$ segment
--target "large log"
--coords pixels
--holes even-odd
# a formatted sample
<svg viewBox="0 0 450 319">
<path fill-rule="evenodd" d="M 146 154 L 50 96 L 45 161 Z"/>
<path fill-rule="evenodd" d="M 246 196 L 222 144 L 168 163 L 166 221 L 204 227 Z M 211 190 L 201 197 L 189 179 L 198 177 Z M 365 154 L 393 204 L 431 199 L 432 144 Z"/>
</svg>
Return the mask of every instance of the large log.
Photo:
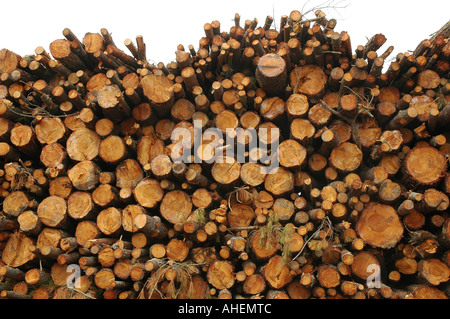
<svg viewBox="0 0 450 319">
<path fill-rule="evenodd" d="M 306 13 L 295 10 L 281 17 L 279 26 L 272 26 L 274 18 L 268 16 L 260 27 L 256 18 L 241 24 L 238 13 L 229 31 L 218 21 L 205 22 L 198 46 L 178 44 L 172 63 L 152 63 L 142 36 L 123 41 L 129 54 L 117 47 L 107 29 L 86 33 L 80 40 L 68 27 L 63 30 L 64 38 L 51 42 L 47 53 L 42 46 L 24 57 L 4 48 L 0 52 L 0 194 L 3 209 L 0 220 L 0 297 L 4 299 L 32 299 L 89 298 L 118 299 L 153 298 L 278 299 L 449 298 L 450 233 L 449 208 L 450 177 L 448 173 L 450 104 L 448 24 L 414 49 L 391 58 L 393 46 L 379 52 L 387 37 L 379 33 L 352 49 L 349 33 L 336 30 L 336 20 L 315 9 L 311 20 Z M 71 288 L 67 281 L 75 276 L 79 287 Z"/>
<path fill-rule="evenodd" d="M 255 76 L 260 86 L 263 90 L 269 94 L 280 94 L 284 90 L 286 83 L 287 75 L 287 71 L 286 62 L 278 54 L 268 53 L 270 54 L 265 54 L 259 59 L 255 74 Z"/>
</svg>

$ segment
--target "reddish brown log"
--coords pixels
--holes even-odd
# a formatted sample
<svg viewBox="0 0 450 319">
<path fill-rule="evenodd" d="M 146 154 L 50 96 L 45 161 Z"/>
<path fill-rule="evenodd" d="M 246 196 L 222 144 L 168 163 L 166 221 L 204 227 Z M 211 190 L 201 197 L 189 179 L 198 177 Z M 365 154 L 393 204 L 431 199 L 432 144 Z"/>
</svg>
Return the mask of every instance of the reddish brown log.
<svg viewBox="0 0 450 319">
<path fill-rule="evenodd" d="M 357 169 L 361 165 L 362 159 L 362 153 L 360 149 L 355 144 L 348 142 L 344 142 L 334 148 L 330 155 L 330 164 L 334 167 L 340 171 L 347 172 L 351 172 Z"/>
<path fill-rule="evenodd" d="M 287 76 L 287 72 L 286 63 L 283 58 L 276 54 L 269 53 L 262 56 L 259 60 L 256 71 L 255 75 L 258 82 L 262 89 L 269 94 L 279 94 L 285 87 Z"/>
<path fill-rule="evenodd" d="M 447 162 L 444 155 L 435 148 L 426 146 L 424 147 L 415 147 L 408 153 L 403 164 L 404 179 L 409 183 L 419 186 L 427 185 L 432 186 L 439 182 L 443 177 L 447 168 Z"/>
<path fill-rule="evenodd" d="M 309 97 L 322 95 L 324 93 L 324 89 L 328 81 L 327 77 L 320 67 L 315 65 L 305 65 L 307 66 L 295 68 L 290 74 L 290 84 L 294 91 L 294 93 L 304 94 Z"/>
<path fill-rule="evenodd" d="M 370 203 L 363 211 L 356 225 L 356 229 L 360 237 L 366 242 L 376 247 L 387 248 L 393 247 L 402 238 L 403 232 L 403 227 L 395 211 L 391 206 L 375 203 Z"/>
<path fill-rule="evenodd" d="M 175 190 L 165 194 L 162 200 L 160 207 L 161 216 L 171 223 L 176 224 L 184 221 L 189 217 L 192 212 L 192 202 L 189 196 L 183 191 Z"/>
</svg>

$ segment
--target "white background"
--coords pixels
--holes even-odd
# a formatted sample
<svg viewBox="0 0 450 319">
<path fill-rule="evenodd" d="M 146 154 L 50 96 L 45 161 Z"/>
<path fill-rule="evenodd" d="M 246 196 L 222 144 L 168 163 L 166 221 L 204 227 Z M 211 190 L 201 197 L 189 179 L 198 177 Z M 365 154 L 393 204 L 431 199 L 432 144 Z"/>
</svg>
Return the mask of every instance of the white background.
<svg viewBox="0 0 450 319">
<path fill-rule="evenodd" d="M 127 38 L 134 40 L 137 35 L 143 35 L 147 49 L 147 56 L 150 61 L 167 63 L 175 59 L 175 51 L 178 44 L 182 44 L 187 48 L 190 43 L 197 49 L 199 39 L 204 35 L 203 24 L 215 20 L 221 21 L 221 30 L 229 31 L 234 24 L 233 20 L 235 13 L 240 13 L 242 26 L 245 20 L 257 18 L 261 27 L 268 14 L 276 20 L 273 26 L 278 29 L 281 15 L 288 15 L 293 10 L 305 11 L 327 4 L 335 8 L 323 8 L 328 18 L 334 18 L 338 20 L 335 32 L 346 31 L 350 34 L 353 49 L 360 44 L 364 45 L 369 37 L 381 32 L 387 37 L 387 43 L 378 51 L 382 52 L 391 44 L 395 48 L 391 58 L 398 53 L 414 49 L 420 41 L 427 38 L 449 20 L 450 1 L 438 0 L 411 0 L 407 1 L 387 0 L 364 1 L 360 0 L 321 0 L 299 1 L 250 0 L 171 1 L 103 0 L 37 1 L 23 0 L 2 2 L 0 8 L 0 48 L 6 48 L 21 55 L 34 54 L 35 47 L 42 46 L 47 49 L 52 41 L 63 37 L 62 30 L 67 26 L 82 40 L 86 32 L 99 32 L 103 27 L 108 29 L 118 47 L 129 53 L 122 42 Z M 311 12 L 307 17 L 315 17 Z"/>
</svg>

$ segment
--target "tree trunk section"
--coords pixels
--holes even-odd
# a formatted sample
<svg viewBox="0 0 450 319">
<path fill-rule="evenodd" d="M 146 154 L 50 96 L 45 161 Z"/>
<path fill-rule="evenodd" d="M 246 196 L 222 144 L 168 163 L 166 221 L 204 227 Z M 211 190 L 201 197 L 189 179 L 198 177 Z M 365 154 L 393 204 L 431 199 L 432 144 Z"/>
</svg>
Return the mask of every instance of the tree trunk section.
<svg viewBox="0 0 450 319">
<path fill-rule="evenodd" d="M 278 54 L 270 53 L 269 54 L 265 54 L 259 59 L 255 74 L 256 79 L 261 87 L 267 94 L 272 95 L 276 95 L 281 93 L 285 89 L 287 77 L 287 71 L 286 62 Z"/>
</svg>

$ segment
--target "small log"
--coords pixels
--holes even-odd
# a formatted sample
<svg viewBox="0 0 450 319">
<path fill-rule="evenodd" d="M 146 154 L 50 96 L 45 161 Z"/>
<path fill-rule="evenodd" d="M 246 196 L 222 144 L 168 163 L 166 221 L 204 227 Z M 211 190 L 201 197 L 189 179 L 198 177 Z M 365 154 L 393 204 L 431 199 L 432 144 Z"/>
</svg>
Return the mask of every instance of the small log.
<svg viewBox="0 0 450 319">
<path fill-rule="evenodd" d="M 246 277 L 246 278 L 243 284 L 243 292 L 249 295 L 256 295 L 263 292 L 265 289 L 267 285 L 265 279 L 259 274 L 253 274 L 251 275 Z"/>
<path fill-rule="evenodd" d="M 144 178 L 137 184 L 133 191 L 133 194 L 137 202 L 142 206 L 146 208 L 153 208 L 162 200 L 164 196 L 164 192 L 160 185 L 159 181 L 155 179 Z"/>
<path fill-rule="evenodd" d="M 94 281 L 96 286 L 101 289 L 106 289 L 115 287 L 115 280 L 116 278 L 114 273 L 112 269 L 104 268 L 95 274 Z"/>
<path fill-rule="evenodd" d="M 341 284 L 341 280 L 340 275 L 338 271 L 335 267 L 328 265 L 323 265 L 318 268 L 317 274 L 317 278 L 320 284 L 321 285 L 325 288 L 333 288 L 338 286 Z"/>
<path fill-rule="evenodd" d="M 5 277 L 3 278 L 10 278 L 16 281 L 24 280 L 26 272 L 25 274 L 21 269 L 20 271 L 20 269 L 4 265 L 0 269 L 0 275 L 3 276 Z"/>
<path fill-rule="evenodd" d="M 21 214 L 28 209 L 28 204 L 30 201 L 29 195 L 26 193 L 22 191 L 14 191 L 16 192 L 11 192 L 4 200 L 3 205 L 3 209 L 4 213 L 10 216 L 17 217 Z"/>
<path fill-rule="evenodd" d="M 100 107 L 101 107 L 103 114 L 108 118 L 115 122 L 119 121 L 124 117 L 128 117 L 131 115 L 131 111 L 130 107 L 122 96 L 122 93 L 120 89 L 117 85 L 106 85 L 96 90 L 96 98 Z"/>
<path fill-rule="evenodd" d="M 110 135 L 103 139 L 100 143 L 98 149 L 99 157 L 105 162 L 111 165 L 116 165 L 122 161 L 127 157 L 127 151 L 126 146 L 124 140 L 120 137 L 116 135 Z"/>
<path fill-rule="evenodd" d="M 96 218 L 96 222 L 99 229 L 103 234 L 113 236 L 119 233 L 122 228 L 122 215 L 120 210 L 114 207 L 110 207 L 100 211 Z"/>
<path fill-rule="evenodd" d="M 119 193 L 117 189 L 113 186 L 109 184 L 100 184 L 92 193 L 91 197 L 94 205 L 95 205 L 102 208 L 110 207 L 115 205 L 119 203 Z"/>
<path fill-rule="evenodd" d="M 72 132 L 72 133 L 67 140 L 66 148 L 68 156 L 73 160 L 78 161 L 92 160 L 96 158 L 98 154 L 98 150 L 100 143 L 100 137 L 93 131 L 86 128 L 82 128 Z"/>
<path fill-rule="evenodd" d="M 45 225 L 51 227 L 64 227 L 67 221 L 68 221 L 67 216 L 67 205 L 66 201 L 62 198 L 58 196 L 49 196 L 44 199 L 39 205 L 37 209 L 37 214 L 41 222 Z"/>
<path fill-rule="evenodd" d="M 292 280 L 292 276 L 288 267 L 284 261 L 283 261 L 281 256 L 277 255 L 271 257 L 267 263 L 263 267 L 263 276 L 266 280 L 269 285 L 274 289 L 280 289 L 287 285 Z"/>
<path fill-rule="evenodd" d="M 32 239 L 18 232 L 11 235 L 7 242 L 5 247 L 2 253 L 2 260 L 7 266 L 12 267 L 18 267 L 23 265 L 31 261 L 36 257 L 30 248 L 34 246 Z"/>
<path fill-rule="evenodd" d="M 443 282 L 447 282 L 449 278 L 450 274 L 450 269 L 445 263 L 438 259 L 434 258 L 422 259 L 424 260 L 419 261 L 418 266 L 418 276 L 426 280 L 430 285 L 436 286 Z"/>
<path fill-rule="evenodd" d="M 344 142 L 335 147 L 331 153 L 329 158 L 330 164 L 338 170 L 344 172 L 351 172 L 357 169 L 361 165 L 362 159 L 362 153 L 360 149 L 355 144 L 348 142 Z"/>
<path fill-rule="evenodd" d="M 158 216 L 151 216 L 144 214 L 140 214 L 135 217 L 134 222 L 134 226 L 141 232 L 145 234 L 151 238 L 155 237 L 158 238 L 162 238 L 166 236 L 168 231 L 167 227 L 165 225 Z"/>
<path fill-rule="evenodd" d="M 39 235 L 43 227 L 43 225 L 39 218 L 39 216 L 29 209 L 28 211 L 25 211 L 18 216 L 17 220 L 20 225 L 20 230 L 26 234 L 34 235 L 35 236 Z"/>
<path fill-rule="evenodd" d="M 375 256 L 371 252 L 363 251 L 355 254 L 353 262 L 351 266 L 351 273 L 361 280 L 367 280 L 369 276 L 373 274 L 373 267 L 380 267 L 380 263 Z"/>
<path fill-rule="evenodd" d="M 257 163 L 253 163 L 249 162 L 251 163 L 245 163 L 241 166 L 240 177 L 243 182 L 248 185 L 254 187 L 262 184 L 264 181 L 266 177 L 266 172 L 265 167 Z"/>
<path fill-rule="evenodd" d="M 276 237 L 272 232 L 267 235 L 265 237 L 261 230 L 257 230 L 250 236 L 249 241 L 250 247 L 252 252 L 258 260 L 264 260 L 269 258 L 275 255 L 279 247 L 279 244 Z"/>
<path fill-rule="evenodd" d="M 241 164 L 231 157 L 227 156 L 222 157 L 217 159 L 212 166 L 211 173 L 215 181 L 221 185 L 228 185 L 232 184 L 238 180 L 240 176 Z"/>
<path fill-rule="evenodd" d="M 386 203 L 387 204 L 392 204 L 399 200 L 401 195 L 401 186 L 397 183 L 396 183 L 389 179 L 385 179 L 385 180 L 381 182 L 379 187 L 378 190 L 378 194 L 382 202 Z"/>
<path fill-rule="evenodd" d="M 125 231 L 131 232 L 133 233 L 138 231 L 138 230 L 135 225 L 135 219 L 138 215 L 142 214 L 146 214 L 147 212 L 142 206 L 138 205 L 130 204 L 125 207 L 122 211 L 122 226 Z"/>
<path fill-rule="evenodd" d="M 154 157 L 151 162 L 151 170 L 154 176 L 159 179 L 165 179 L 170 177 L 171 176 L 172 168 L 172 164 L 173 164 L 169 156 L 162 154 Z"/>
<path fill-rule="evenodd" d="M 227 220 L 230 227 L 238 227 L 236 228 L 250 226 L 252 222 L 255 217 L 255 213 L 252 207 L 249 206 L 244 204 L 236 204 L 231 207 L 231 209 L 227 215 Z"/>
<path fill-rule="evenodd" d="M 178 99 L 171 108 L 171 113 L 172 119 L 176 122 L 183 121 L 187 121 L 191 120 L 193 115 L 195 112 L 195 106 L 193 103 L 186 99 Z"/>
<path fill-rule="evenodd" d="M 111 267 L 115 264 L 116 260 L 116 259 L 114 255 L 114 250 L 112 247 L 108 246 L 103 246 L 97 247 L 99 246 L 93 246 L 91 249 L 91 253 L 93 250 L 95 254 L 95 251 L 97 256 L 98 261 L 102 267 Z"/>
<path fill-rule="evenodd" d="M 206 274 L 208 282 L 215 288 L 220 290 L 223 289 L 228 289 L 232 287 L 235 282 L 234 267 L 229 261 L 223 261 L 217 260 L 212 262 L 208 268 L 207 274 Z"/>
<path fill-rule="evenodd" d="M 100 171 L 99 167 L 93 162 L 88 160 L 86 160 L 78 163 L 71 168 L 68 172 L 68 176 L 72 185 L 78 190 L 83 191 L 90 190 L 94 189 L 97 185 Z"/>
<path fill-rule="evenodd" d="M 260 107 L 260 114 L 264 120 L 269 121 L 276 123 L 278 123 L 284 118 L 283 115 L 285 114 L 285 110 L 286 108 L 285 103 L 281 98 L 277 97 L 273 97 L 271 98 L 266 98 L 262 103 Z"/>
<path fill-rule="evenodd" d="M 290 131 L 291 137 L 304 145 L 307 145 L 311 143 L 315 133 L 316 133 L 316 129 L 315 127 L 309 120 L 305 119 L 302 119 L 298 118 L 300 119 L 295 119 L 291 122 L 290 127 Z"/>
<path fill-rule="evenodd" d="M 189 253 L 189 248 L 188 244 L 184 241 L 176 239 L 172 239 L 167 243 L 166 250 L 166 256 L 171 259 L 175 261 L 180 261 L 180 262 L 186 259 Z"/>
<path fill-rule="evenodd" d="M 309 102 L 306 95 L 294 93 L 294 94 L 290 95 L 286 102 L 286 111 L 290 119 L 292 119 L 305 116 L 305 115 L 309 109 Z"/>
<path fill-rule="evenodd" d="M 139 163 L 134 159 L 126 159 L 120 163 L 116 168 L 115 172 L 116 180 L 116 188 L 132 188 L 136 187 L 139 182 L 144 178 L 144 173 Z"/>
<path fill-rule="evenodd" d="M 315 65 L 307 65 L 303 67 L 298 67 L 293 70 L 290 74 L 290 86 L 294 89 L 293 93 L 303 94 L 309 97 L 321 96 L 324 92 L 324 89 L 327 83 L 328 79 L 327 77 L 320 67 Z"/>
<path fill-rule="evenodd" d="M 38 141 L 42 144 L 46 144 L 59 143 L 63 141 L 67 137 L 66 134 L 67 130 L 60 118 L 50 117 L 45 117 L 35 125 L 35 130 Z"/>
<path fill-rule="evenodd" d="M 25 125 L 18 125 L 13 128 L 10 133 L 10 140 L 12 144 L 16 147 L 23 153 L 30 156 L 33 156 L 33 154 L 38 154 L 38 142 L 36 136 L 36 134 L 31 126 Z"/>
<path fill-rule="evenodd" d="M 278 160 L 281 165 L 286 168 L 299 168 L 305 163 L 306 159 L 307 152 L 306 148 L 296 141 L 292 139 L 288 139 L 280 143 L 278 150 Z"/>
<path fill-rule="evenodd" d="M 287 193 L 292 191 L 294 187 L 294 176 L 291 171 L 289 171 L 281 167 L 278 167 L 269 172 L 265 180 L 264 185 L 265 189 L 269 192 L 275 196 L 280 196 Z"/>
<path fill-rule="evenodd" d="M 72 52 L 71 47 L 71 41 L 64 39 L 59 39 L 54 41 L 50 45 L 50 53 L 55 59 L 59 61 L 65 66 L 71 70 L 76 71 L 80 69 L 86 69 L 86 67 L 82 60 L 76 54 Z"/>
</svg>

